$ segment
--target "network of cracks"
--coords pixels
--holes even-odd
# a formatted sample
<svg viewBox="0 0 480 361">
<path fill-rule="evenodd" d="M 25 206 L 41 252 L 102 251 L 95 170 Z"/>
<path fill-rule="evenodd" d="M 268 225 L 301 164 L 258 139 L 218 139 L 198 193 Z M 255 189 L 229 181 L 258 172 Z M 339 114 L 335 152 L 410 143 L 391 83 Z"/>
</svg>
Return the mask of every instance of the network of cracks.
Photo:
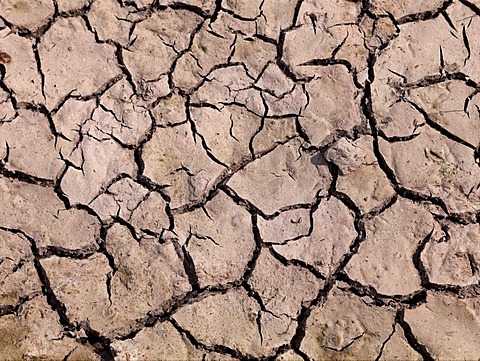
<svg viewBox="0 0 480 361">
<path fill-rule="evenodd" d="M 0 9 L 0 359 L 90 360 L 302 360 L 353 359 L 391 360 L 476 359 L 480 358 L 480 146 L 480 1 L 476 0 L 358 0 L 3 0 Z"/>
</svg>

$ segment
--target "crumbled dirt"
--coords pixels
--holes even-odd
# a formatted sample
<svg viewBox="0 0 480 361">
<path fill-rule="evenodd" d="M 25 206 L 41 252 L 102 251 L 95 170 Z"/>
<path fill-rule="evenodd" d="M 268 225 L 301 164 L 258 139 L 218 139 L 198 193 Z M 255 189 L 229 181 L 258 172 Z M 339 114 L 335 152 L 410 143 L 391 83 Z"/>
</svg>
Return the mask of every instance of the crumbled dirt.
<svg viewBox="0 0 480 361">
<path fill-rule="evenodd" d="M 476 0 L 37 0 L 0 0 L 0 360 L 364 360 L 480 360 L 480 1 Z"/>
</svg>

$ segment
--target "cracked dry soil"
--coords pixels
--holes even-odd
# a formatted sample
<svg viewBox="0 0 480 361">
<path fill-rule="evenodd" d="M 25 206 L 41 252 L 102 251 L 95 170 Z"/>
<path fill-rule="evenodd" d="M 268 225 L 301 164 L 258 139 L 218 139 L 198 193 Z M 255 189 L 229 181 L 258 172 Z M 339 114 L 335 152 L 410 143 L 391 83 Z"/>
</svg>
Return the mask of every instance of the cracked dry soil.
<svg viewBox="0 0 480 361">
<path fill-rule="evenodd" d="M 480 82 L 480 0 L 180 0 L 0 0 L 0 360 L 421 360 L 478 360 L 480 356 Z"/>
</svg>

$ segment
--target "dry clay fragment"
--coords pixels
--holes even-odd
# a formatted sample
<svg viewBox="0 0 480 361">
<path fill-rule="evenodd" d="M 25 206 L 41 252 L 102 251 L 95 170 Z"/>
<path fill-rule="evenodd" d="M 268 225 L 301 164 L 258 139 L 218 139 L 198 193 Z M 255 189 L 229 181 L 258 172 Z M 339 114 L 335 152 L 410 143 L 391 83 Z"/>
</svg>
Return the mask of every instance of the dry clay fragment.
<svg viewBox="0 0 480 361">
<path fill-rule="evenodd" d="M 197 360 L 202 359 L 202 353 L 195 348 L 188 340 L 185 335 L 181 334 L 168 322 L 158 323 L 151 328 L 143 328 L 134 338 L 122 341 L 119 340 L 112 342 L 112 347 L 116 353 L 116 359 L 121 361 L 136 360 Z"/>
<path fill-rule="evenodd" d="M 77 10 L 82 8 L 88 5 L 91 1 L 92 0 L 56 0 L 59 10 L 59 12 L 67 12 Z"/>
<path fill-rule="evenodd" d="M 288 259 L 294 259 L 306 262 L 314 267 L 326 276 L 334 271 L 342 258 L 348 251 L 350 246 L 357 236 L 354 225 L 354 215 L 341 201 L 335 198 L 322 199 L 318 208 L 313 214 L 313 231 L 309 235 L 299 238 L 284 245 L 277 245 L 273 248 L 279 253 Z"/>
<path fill-rule="evenodd" d="M 96 126 L 103 132 L 110 134 L 124 144 L 132 146 L 137 146 L 139 142 L 145 138 L 150 129 L 153 122 L 145 105 L 134 93 L 130 85 L 127 80 L 122 79 L 105 92 L 100 99 L 101 106 L 92 115 L 92 120 L 96 122 Z"/>
<path fill-rule="evenodd" d="M 123 178 L 108 187 L 106 191 L 93 200 L 90 204 L 90 206 L 99 216 L 104 221 L 111 221 L 114 217 L 119 217 L 127 221 L 129 221 L 132 215 L 132 213 L 141 203 L 148 193 L 148 190 L 130 178 Z"/>
<path fill-rule="evenodd" d="M 423 207 L 408 200 L 399 199 L 392 206 L 376 217 L 366 223 L 366 239 L 360 246 L 358 253 L 353 256 L 345 269 L 349 276 L 362 284 L 372 286 L 381 294 L 393 295 L 398 294 L 402 295 L 412 293 L 420 288 L 420 277 L 413 263 L 412 258 L 418 246 L 432 230 L 434 226 L 433 216 Z"/>
<path fill-rule="evenodd" d="M 66 159 L 77 167 L 81 168 L 83 165 L 84 159 L 81 147 L 79 147 L 79 143 L 81 142 L 82 128 L 91 117 L 96 106 L 96 102 L 95 99 L 85 101 L 69 98 L 57 112 L 52 115 L 52 118 L 56 131 L 62 135 L 57 137 L 57 148 L 62 159 Z"/>
<path fill-rule="evenodd" d="M 382 345 L 391 333 L 395 317 L 395 310 L 387 307 L 380 307 L 369 305 L 363 300 L 351 294 L 345 293 L 334 287 L 325 304 L 321 307 L 314 308 L 307 321 L 304 339 L 300 347 L 301 351 L 307 354 L 311 359 L 318 360 L 336 359 L 349 360 L 367 360 L 375 359 L 380 352 Z"/>
<path fill-rule="evenodd" d="M 380 139 L 379 144 L 380 151 L 402 186 L 428 196 L 440 197 L 445 203 L 449 211 L 461 213 L 480 209 L 480 193 L 478 188 L 480 176 L 480 169 L 475 161 L 473 150 L 463 145 L 451 140 L 432 129 L 425 127 L 419 135 L 410 141 L 389 143 Z"/>
<path fill-rule="evenodd" d="M 409 344 L 405 336 L 402 328 L 398 324 L 394 326 L 394 333 L 390 336 L 388 340 L 385 344 L 383 348 L 381 356 L 378 360 L 381 361 L 388 361 L 395 360 L 402 361 L 406 360 L 417 361 L 423 360 L 422 356 L 413 349 Z"/>
<path fill-rule="evenodd" d="M 42 113 L 20 109 L 18 117 L 11 122 L 4 123 L 0 123 L 0 147 L 8 147 L 9 153 L 7 168 L 13 171 L 19 171 L 39 178 L 55 180 L 64 166 L 64 162 L 61 160 L 55 145 L 55 138 L 52 132 L 47 118 Z"/>
<path fill-rule="evenodd" d="M 319 147 L 324 145 L 331 141 L 339 133 L 353 135 L 353 129 L 362 127 L 365 122 L 362 118 L 362 111 L 360 107 L 360 94 L 354 84 L 351 76 L 346 68 L 337 64 L 336 66 L 320 67 L 316 70 L 316 78 L 312 80 L 304 86 L 309 98 L 309 102 L 304 111 L 302 111 L 299 121 L 302 128 L 312 144 Z M 343 106 L 338 106 L 340 101 Z"/>
<path fill-rule="evenodd" d="M 191 35 L 199 24 L 201 20 L 200 17 L 186 10 L 173 10 L 170 8 L 154 13 L 151 17 L 137 24 L 131 36 L 136 41 L 123 53 L 125 64 L 131 73 L 134 81 L 139 89 L 144 81 L 158 80 L 163 75 L 168 73 L 174 61 L 178 57 L 178 53 L 186 49 L 189 45 Z M 151 60 L 156 58 L 156 62 Z"/>
<path fill-rule="evenodd" d="M 250 214 L 242 207 L 235 204 L 223 191 L 217 195 L 204 206 L 204 210 L 198 208 L 192 212 L 175 215 L 175 231 L 178 235 L 180 242 L 185 246 L 193 260 L 201 287 L 234 281 L 240 279 L 244 272 L 255 248 L 255 243 L 252 230 L 252 222 Z"/>
<path fill-rule="evenodd" d="M 209 346 L 224 345 L 247 355 L 258 357 L 262 355 L 272 353 L 272 348 L 280 346 L 281 342 L 270 343 L 268 333 L 265 338 L 269 341 L 263 345 L 256 319 L 260 311 L 260 307 L 253 298 L 249 297 L 245 290 L 228 290 L 227 293 L 211 295 L 193 304 L 187 305 L 180 309 L 173 317 L 182 327 L 190 332 L 200 342 Z M 279 319 L 272 316 L 263 321 L 277 323 Z M 293 328 L 283 332 L 295 332 Z M 263 313 L 262 317 L 269 314 Z"/>
<path fill-rule="evenodd" d="M 61 18 L 55 22 L 43 37 L 38 49 L 45 78 L 45 87 L 46 105 L 48 109 L 52 109 L 68 94 L 75 94 L 86 96 L 99 90 L 110 80 L 121 73 L 117 63 L 114 47 L 107 44 L 99 44 L 95 41 L 94 34 L 88 31 L 85 23 L 79 18 Z M 73 43 L 71 39 L 77 39 Z"/>
<path fill-rule="evenodd" d="M 133 238 L 126 227 L 115 224 L 108 231 L 105 244 L 108 252 L 113 256 L 116 269 L 111 278 L 111 305 L 109 309 L 114 313 L 109 326 L 110 330 L 125 328 L 129 321 L 141 318 L 149 312 L 161 313 L 168 306 L 172 299 L 181 297 L 191 289 L 182 262 L 178 256 L 174 246 L 170 241 L 162 245 L 155 239 L 143 239 L 139 242 Z"/>
<path fill-rule="evenodd" d="M 133 24 L 129 16 L 129 12 L 127 8 L 120 6 L 119 2 L 112 0 L 97 0 L 93 2 L 89 12 L 88 13 L 88 18 L 93 29 L 101 41 L 105 41 L 109 40 L 114 41 L 125 47 L 130 41 L 129 32 Z"/>
<path fill-rule="evenodd" d="M 21 298 L 31 296 L 36 293 L 41 294 L 41 285 L 35 268 L 33 262 L 33 255 L 31 251 L 29 241 L 22 235 L 0 230 L 0 308 L 4 306 L 14 306 L 19 302 Z"/>
<path fill-rule="evenodd" d="M 378 15 L 383 14 L 390 14 L 394 16 L 397 20 L 405 16 L 420 13 L 428 12 L 432 12 L 436 10 L 441 7 L 445 0 L 425 0 L 420 2 L 416 1 L 408 0 L 400 0 L 393 2 L 386 0 L 370 0 L 370 9 L 373 13 Z"/>
<path fill-rule="evenodd" d="M 205 103 L 213 105 L 221 109 L 225 105 L 232 104 L 237 104 L 243 106 L 248 110 L 259 116 L 263 116 L 265 112 L 265 108 L 263 102 L 260 91 L 253 88 L 255 80 L 247 72 L 244 66 L 240 65 L 231 65 L 233 66 L 223 67 L 215 70 L 208 75 L 205 81 L 199 89 L 192 94 L 191 103 Z"/>
<path fill-rule="evenodd" d="M 0 348 L 2 352 L 1 356 L 3 360 L 47 360 L 51 359 L 58 360 L 62 359 L 75 360 L 77 356 L 81 360 L 92 360 L 99 361 L 100 357 L 93 352 L 90 348 L 79 343 L 74 339 L 70 338 L 65 335 L 64 328 L 60 323 L 58 315 L 53 311 L 45 298 L 39 296 L 27 302 L 22 306 L 17 314 L 7 315 L 0 318 Z"/>
<path fill-rule="evenodd" d="M 443 57 L 444 67 L 447 72 L 455 72 L 461 70 L 468 55 L 462 39 L 463 39 L 460 29 L 453 33 L 451 28 L 443 16 L 439 16 L 431 20 L 414 22 L 403 25 L 399 36 L 391 41 L 388 47 L 380 53 L 375 63 L 375 75 L 374 88 L 378 82 L 384 87 L 388 88 L 391 83 L 390 78 L 398 82 L 403 81 L 402 75 L 409 82 L 416 82 L 427 76 L 440 74 L 441 56 Z M 389 90 L 382 90 L 379 94 L 388 94 Z"/>
<path fill-rule="evenodd" d="M 310 209 L 300 208 L 302 209 L 294 209 L 285 211 L 281 213 L 273 219 L 269 220 L 260 217 L 258 220 L 258 227 L 262 240 L 267 243 L 281 244 L 304 236 L 308 236 L 312 230 L 311 213 Z"/>
<path fill-rule="evenodd" d="M 83 160 L 82 169 L 78 169 L 71 167 L 68 168 L 62 179 L 61 186 L 62 190 L 73 204 L 88 204 L 115 178 L 122 174 L 133 176 L 136 170 L 136 165 L 133 158 L 133 151 L 122 147 L 108 136 L 98 140 L 89 135 L 89 131 L 87 129 L 82 141 L 79 145 Z"/>
<path fill-rule="evenodd" d="M 51 0 L 39 0 L 35 1 L 21 0 L 4 0 L 0 2 L 0 14 L 9 22 L 17 26 L 26 28 L 33 31 L 38 27 L 46 20 L 54 14 L 54 2 Z"/>
<path fill-rule="evenodd" d="M 352 142 L 348 141 L 346 138 L 342 138 L 331 146 L 325 154 L 326 159 L 333 162 L 339 167 L 340 173 L 338 177 L 336 187 L 337 191 L 344 193 L 354 202 L 361 212 L 366 213 L 382 207 L 386 203 L 396 194 L 383 170 L 379 166 L 373 151 L 373 139 L 369 136 L 363 136 Z"/>
<path fill-rule="evenodd" d="M 452 134 L 471 144 L 474 148 L 480 144 L 480 115 L 478 111 L 480 103 L 480 97 L 476 95 L 476 88 L 469 87 L 462 81 L 447 81 L 447 82 L 436 84 L 430 86 L 413 89 L 409 91 L 409 98 L 418 106 L 426 112 L 431 120 Z"/>
<path fill-rule="evenodd" d="M 271 152 L 249 164 L 233 175 L 228 184 L 239 196 L 250 201 L 265 213 L 271 214 L 285 207 L 297 204 L 312 203 L 318 195 L 326 191 L 331 180 L 331 175 L 325 162 L 320 154 L 311 155 L 301 149 L 301 141 L 293 140 L 286 144 L 277 147 Z"/>
<path fill-rule="evenodd" d="M 235 35 L 229 32 L 224 32 L 220 35 L 211 31 L 211 23 L 205 22 L 193 40 L 192 45 L 189 52 L 185 53 L 176 63 L 172 76 L 173 81 L 177 87 L 186 92 L 190 92 L 196 88 L 206 75 L 210 73 L 215 66 L 227 63 L 233 46 L 235 42 Z"/>
<path fill-rule="evenodd" d="M 138 242 L 132 238 L 128 230 L 123 226 L 115 225 L 107 232 L 106 247 L 114 259 L 116 271 L 112 274 L 108 261 L 103 255 L 99 254 L 81 260 L 53 257 L 41 261 L 55 293 L 61 302 L 65 304 L 70 321 L 83 322 L 88 320 L 91 327 L 104 334 L 111 335 L 119 333 L 124 334 L 130 332 L 135 320 L 144 316 L 150 311 L 160 312 L 172 297 L 182 295 L 190 289 L 182 264 L 171 243 L 161 245 L 157 242 L 149 239 Z"/>
<path fill-rule="evenodd" d="M 144 146 L 142 155 L 145 166 L 144 175 L 160 185 L 166 185 L 165 193 L 171 197 L 171 208 L 177 208 L 201 201 L 215 185 L 225 168 L 208 157 L 199 137 L 193 135 L 189 124 L 183 124 L 173 127 L 157 129 L 150 140 Z"/>
<path fill-rule="evenodd" d="M 314 275 L 305 269 L 298 266 L 286 266 L 281 264 L 265 247 L 261 252 L 249 283 L 258 293 L 263 300 L 266 309 L 271 312 L 276 316 L 284 314 L 295 320 L 298 316 L 302 306 L 315 298 L 320 288 L 323 287 L 323 281 L 318 280 Z M 288 343 L 289 339 L 285 339 L 284 343 Z"/>
<path fill-rule="evenodd" d="M 97 218 L 84 211 L 73 208 L 66 210 L 64 205 L 58 198 L 52 188 L 13 181 L 0 177 L 0 202 L 2 206 L 0 210 L 0 226 L 12 229 L 20 229 L 36 241 L 39 248 L 51 245 L 68 249 L 96 248 L 96 240 L 99 236 L 100 226 Z"/>
<path fill-rule="evenodd" d="M 428 352 L 432 355 L 434 359 L 451 360 L 455 359 L 470 360 L 478 359 L 480 352 L 480 346 L 477 341 L 480 337 L 480 305 L 478 299 L 458 299 L 449 295 L 438 293 L 430 293 L 427 297 L 427 302 L 420 306 L 414 309 L 407 309 L 405 312 L 405 320 L 410 326 L 419 343 L 425 346 Z"/>
<path fill-rule="evenodd" d="M 34 43 L 30 40 L 13 33 L 7 28 L 0 31 L 0 50 L 3 54 L 2 56 L 3 60 L 2 62 L 6 70 L 4 80 L 5 85 L 14 92 L 16 100 L 20 102 L 32 102 L 42 104 L 44 100 L 42 93 L 42 84 L 41 77 L 37 69 L 37 65 L 32 47 Z"/>
<path fill-rule="evenodd" d="M 250 156 L 250 140 L 260 127 L 261 121 L 260 117 L 239 106 L 226 106 L 220 110 L 214 109 L 207 107 L 192 107 L 190 111 L 198 133 L 202 135 L 208 148 L 217 159 L 230 167 L 234 167 Z"/>
<path fill-rule="evenodd" d="M 463 225 L 446 223 L 448 237 L 444 241 L 442 238 L 437 240 L 433 239 L 427 244 L 422 254 L 421 259 L 427 272 L 430 282 L 437 284 L 445 284 L 463 286 L 479 284 L 480 276 L 479 272 L 480 262 L 480 249 L 479 245 L 480 233 L 480 226 L 476 224 Z"/>
</svg>

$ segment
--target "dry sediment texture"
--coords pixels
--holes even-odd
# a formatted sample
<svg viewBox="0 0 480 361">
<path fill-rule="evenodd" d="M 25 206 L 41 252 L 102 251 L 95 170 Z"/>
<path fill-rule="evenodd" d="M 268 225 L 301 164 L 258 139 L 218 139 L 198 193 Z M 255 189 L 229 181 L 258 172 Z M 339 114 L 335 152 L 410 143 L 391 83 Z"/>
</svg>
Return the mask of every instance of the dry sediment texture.
<svg viewBox="0 0 480 361">
<path fill-rule="evenodd" d="M 480 95 L 480 2 L 476 0 L 261 0 L 0 0 L 0 360 L 225 360 L 248 359 L 281 360 L 447 360 L 480 359 Z"/>
</svg>

